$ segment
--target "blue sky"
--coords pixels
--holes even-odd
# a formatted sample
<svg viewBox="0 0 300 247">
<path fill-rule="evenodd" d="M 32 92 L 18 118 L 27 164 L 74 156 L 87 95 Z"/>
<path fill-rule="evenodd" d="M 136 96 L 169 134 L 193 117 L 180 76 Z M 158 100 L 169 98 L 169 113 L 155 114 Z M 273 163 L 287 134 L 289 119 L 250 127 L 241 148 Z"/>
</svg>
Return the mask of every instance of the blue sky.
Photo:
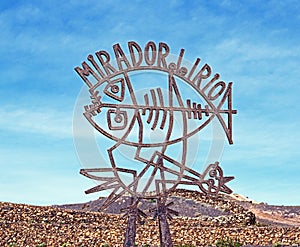
<svg viewBox="0 0 300 247">
<path fill-rule="evenodd" d="M 182 47 L 186 50 L 185 58 L 193 62 L 198 56 L 212 66 L 225 80 L 234 82 L 234 107 L 239 112 L 234 118 L 234 145 L 226 145 L 221 162 L 226 175 L 233 175 L 237 178 L 229 184 L 235 193 L 240 193 L 255 200 L 275 204 L 300 205 L 300 166 L 299 101 L 300 85 L 299 81 L 300 73 L 300 5 L 297 0 L 279 1 L 121 1 L 40 1 L 23 1 L 0 1 L 0 14 L 0 117 L 0 200 L 5 201 L 43 205 L 82 202 L 97 198 L 97 194 L 85 196 L 84 191 L 95 184 L 79 174 L 80 164 L 74 145 L 72 128 L 74 107 L 83 83 L 73 69 L 86 59 L 88 54 L 101 50 L 107 50 L 112 55 L 112 44 L 119 43 L 125 47 L 128 41 L 132 40 L 142 45 L 151 40 L 157 43 L 162 41 L 168 43 L 172 53 L 177 54 Z"/>
</svg>

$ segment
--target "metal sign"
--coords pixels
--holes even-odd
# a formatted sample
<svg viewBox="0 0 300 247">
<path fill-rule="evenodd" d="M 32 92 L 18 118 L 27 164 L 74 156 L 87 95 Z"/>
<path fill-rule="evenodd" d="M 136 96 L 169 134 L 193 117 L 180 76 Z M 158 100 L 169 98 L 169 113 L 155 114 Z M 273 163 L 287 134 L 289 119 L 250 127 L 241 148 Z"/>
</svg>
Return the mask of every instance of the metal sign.
<svg viewBox="0 0 300 247">
<path fill-rule="evenodd" d="M 145 214 L 138 209 L 138 202 L 145 199 L 155 199 L 158 205 L 154 211 L 159 221 L 161 246 L 173 246 L 171 239 L 167 218 L 171 219 L 171 214 L 176 214 L 167 202 L 168 195 L 178 187 L 191 185 L 196 186 L 204 193 L 208 195 L 215 195 L 220 192 L 229 193 L 233 192 L 226 185 L 233 177 L 224 177 L 218 160 L 208 164 L 201 174 L 198 167 L 191 163 L 188 157 L 189 153 L 194 153 L 194 161 L 197 156 L 197 150 L 193 149 L 191 139 L 207 128 L 216 120 L 224 132 L 229 144 L 233 144 L 232 131 L 232 116 L 237 113 L 232 108 L 232 82 L 226 83 L 220 79 L 220 74 L 212 74 L 212 68 L 207 64 L 201 65 L 199 57 L 191 65 L 183 59 L 185 50 L 181 49 L 178 56 L 171 55 L 169 46 L 162 42 L 158 44 L 150 41 L 142 48 L 138 43 L 131 41 L 128 45 L 129 56 L 125 53 L 119 44 L 113 45 L 114 59 L 107 52 L 102 50 L 88 56 L 81 66 L 76 67 L 75 70 L 89 88 L 90 98 L 90 104 L 84 106 L 84 116 L 95 129 L 112 144 L 106 149 L 110 167 L 89 168 L 81 169 L 80 173 L 89 178 L 99 181 L 98 185 L 86 191 L 88 193 L 110 190 L 111 192 L 102 206 L 102 210 L 123 196 L 128 195 L 132 197 L 132 204 L 127 208 L 128 226 L 125 236 L 124 246 L 134 246 L 136 219 Z M 124 149 L 126 154 L 124 159 Z"/>
</svg>

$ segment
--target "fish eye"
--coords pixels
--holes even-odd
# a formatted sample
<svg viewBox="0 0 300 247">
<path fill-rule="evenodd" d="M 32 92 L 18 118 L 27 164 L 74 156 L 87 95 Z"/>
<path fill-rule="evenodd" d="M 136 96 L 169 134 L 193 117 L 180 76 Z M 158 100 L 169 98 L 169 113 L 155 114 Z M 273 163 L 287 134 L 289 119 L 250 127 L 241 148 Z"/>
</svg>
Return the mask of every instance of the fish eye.
<svg viewBox="0 0 300 247">
<path fill-rule="evenodd" d="M 119 109 L 109 109 L 107 112 L 107 120 L 108 128 L 111 130 L 122 130 L 126 128 L 128 121 L 128 119 L 127 112 Z"/>
<path fill-rule="evenodd" d="M 124 100 L 125 92 L 125 83 L 123 78 L 120 78 L 110 81 L 111 80 L 107 81 L 107 85 L 105 87 L 103 91 L 107 96 L 111 97 L 111 98 L 121 102 Z"/>
<path fill-rule="evenodd" d="M 121 114 L 117 114 L 114 119 L 116 123 L 121 123 L 123 120 L 123 118 Z"/>
<path fill-rule="evenodd" d="M 120 89 L 118 85 L 112 85 L 111 88 L 111 92 L 114 93 L 118 93 Z"/>
</svg>

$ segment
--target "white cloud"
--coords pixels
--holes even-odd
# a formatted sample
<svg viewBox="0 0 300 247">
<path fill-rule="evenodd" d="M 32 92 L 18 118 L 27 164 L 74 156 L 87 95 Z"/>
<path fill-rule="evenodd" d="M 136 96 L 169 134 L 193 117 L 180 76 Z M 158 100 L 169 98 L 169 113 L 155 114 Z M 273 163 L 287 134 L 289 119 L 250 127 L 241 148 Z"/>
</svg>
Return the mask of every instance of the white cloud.
<svg viewBox="0 0 300 247">
<path fill-rule="evenodd" d="M 30 133 L 39 134 L 61 138 L 72 137 L 72 113 L 55 111 L 50 109 L 25 109 L 19 108 L 15 106 L 5 106 L 0 109 L 0 115 L 2 116 L 0 119 L 0 129 L 4 131 L 11 131 L 19 133 Z"/>
<path fill-rule="evenodd" d="M 248 166 L 253 168 L 251 172 L 255 174 L 252 175 L 255 177 L 256 169 L 268 169 L 272 167 L 288 166 L 290 170 L 297 165 L 297 157 L 299 153 L 300 137 L 297 123 L 288 121 L 286 122 L 273 122 L 275 121 L 265 119 L 259 116 L 240 119 L 239 120 L 238 115 L 233 127 L 234 131 L 234 145 L 227 148 L 223 156 L 223 160 L 229 164 L 240 166 Z"/>
<path fill-rule="evenodd" d="M 59 171 L 39 170 L 34 171 L 29 169 L 21 169 L 23 170 L 13 173 L 9 173 L 6 175 L 13 175 L 10 179 L 0 184 L 1 197 L 1 201 L 5 201 L 19 203 L 23 203 L 37 205 L 46 205 L 63 204 L 85 202 L 99 198 L 99 193 L 87 195 L 83 191 L 95 186 L 95 182 L 84 178 L 85 177 L 79 175 L 79 171 L 75 169 L 67 173 L 63 173 Z M 0 177 L 2 181 L 1 174 Z"/>
<path fill-rule="evenodd" d="M 281 49 L 284 47 L 263 42 L 258 40 L 254 44 L 254 41 L 246 42 L 243 40 L 238 38 L 232 39 L 227 39 L 222 42 L 217 46 L 217 50 L 228 52 L 232 54 L 238 55 L 240 59 L 245 61 L 249 60 L 253 61 L 254 60 L 259 60 L 266 59 L 268 60 L 276 58 L 280 59 L 287 58 L 298 57 L 299 55 L 300 46 L 292 47 L 288 49 Z"/>
</svg>

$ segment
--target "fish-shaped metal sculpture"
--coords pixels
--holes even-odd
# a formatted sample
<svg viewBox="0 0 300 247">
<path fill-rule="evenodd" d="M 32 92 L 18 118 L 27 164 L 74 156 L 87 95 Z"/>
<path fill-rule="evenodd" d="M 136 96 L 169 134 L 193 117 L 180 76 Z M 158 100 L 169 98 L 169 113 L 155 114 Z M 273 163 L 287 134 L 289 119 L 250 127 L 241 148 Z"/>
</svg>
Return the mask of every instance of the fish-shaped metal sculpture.
<svg viewBox="0 0 300 247">
<path fill-rule="evenodd" d="M 225 184 L 234 177 L 223 177 L 222 171 L 217 162 L 207 167 L 202 175 L 188 166 L 187 161 L 188 139 L 200 131 L 217 116 L 226 111 L 208 104 L 204 105 L 198 102 L 193 102 L 189 99 L 183 100 L 174 75 L 169 73 L 168 78 L 167 95 L 163 95 L 163 89 L 159 87 L 151 89 L 142 95 L 142 102 L 140 101 L 141 95 L 137 95 L 127 73 L 122 73 L 90 89 L 91 99 L 92 104 L 85 106 L 84 115 L 94 128 L 116 143 L 107 150 L 112 168 L 100 168 L 82 169 L 81 174 L 93 179 L 99 180 L 101 184 L 85 192 L 90 193 L 110 189 L 114 189 L 103 205 L 105 207 L 127 192 L 139 198 L 155 197 L 176 188 L 180 184 L 188 184 L 198 185 L 201 191 L 208 194 L 213 194 L 222 191 L 228 193 L 232 192 Z M 134 148 L 134 159 L 140 169 L 126 169 L 116 162 L 114 153 L 122 144 Z M 172 157 L 167 152 L 168 148 L 179 143 L 181 148 L 177 152 L 179 158 Z M 158 129 L 162 132 L 159 141 L 151 140 L 144 137 Z M 130 175 L 130 182 L 123 182 L 121 173 Z M 175 129 L 175 121 L 180 121 L 182 127 L 179 131 Z M 95 175 L 101 173 L 110 173 L 111 177 Z M 146 157 L 144 153 L 144 149 L 148 150 Z M 193 128 L 188 124 L 193 121 Z M 155 192 L 149 193 L 153 189 L 155 186 Z M 172 179 L 168 178 L 170 174 Z"/>
</svg>

